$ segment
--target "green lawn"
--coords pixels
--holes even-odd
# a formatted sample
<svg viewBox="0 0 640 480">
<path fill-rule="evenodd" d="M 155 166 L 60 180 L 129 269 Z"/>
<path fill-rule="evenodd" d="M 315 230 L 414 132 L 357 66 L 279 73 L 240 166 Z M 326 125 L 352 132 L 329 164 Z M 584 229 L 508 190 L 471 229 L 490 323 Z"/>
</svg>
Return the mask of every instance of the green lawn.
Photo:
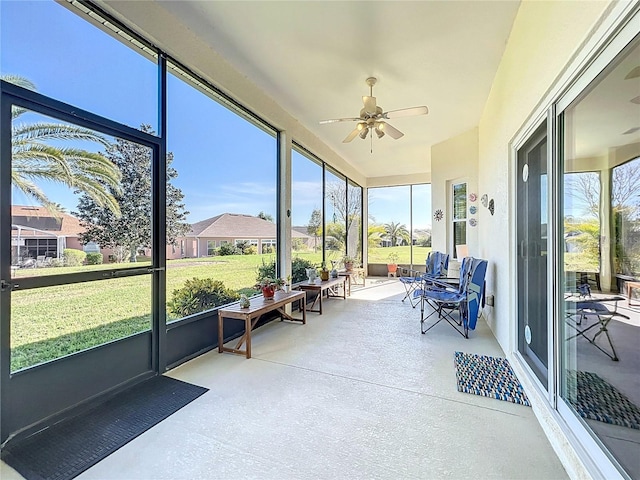
<svg viewBox="0 0 640 480">
<path fill-rule="evenodd" d="M 151 274 L 90 282 L 12 292 L 11 342 L 13 371 L 94 346 L 150 328 L 151 306 Z M 258 264 L 272 262 L 274 255 L 228 256 L 173 260 L 167 261 L 167 298 L 188 279 L 209 277 L 223 281 L 227 287 L 235 290 L 250 289 L 255 282 Z M 128 268 L 145 264 L 127 264 L 118 265 L 108 264 L 77 267 L 60 267 L 18 270 L 15 278 L 108 269 L 116 267 Z M 321 253 L 307 253 L 297 255 L 319 265 L 321 261 Z"/>
<path fill-rule="evenodd" d="M 149 329 L 151 320 L 151 274 L 75 284 L 12 292 L 11 323 L 12 371 L 53 359 L 132 334 Z M 187 280 L 195 277 L 222 280 L 227 287 L 236 291 L 251 288 L 256 280 L 257 267 L 263 262 L 268 263 L 273 260 L 273 255 L 239 255 L 171 260 L 167 262 L 167 298 Z M 19 270 L 15 272 L 15 278 L 108 269 L 116 267 L 127 268 L 146 265 L 144 263 L 132 264 L 127 263 L 118 265 L 109 264 L 75 267 L 62 267 Z M 399 254 L 399 263 L 409 263 L 409 246 L 370 249 L 370 263 L 386 263 L 390 251 Z M 414 247 L 414 264 L 423 264 L 430 248 Z M 320 252 L 293 254 L 320 266 L 322 256 Z"/>
<path fill-rule="evenodd" d="M 410 264 L 410 246 L 397 246 L 395 247 L 382 247 L 369 249 L 368 255 L 369 263 L 373 263 L 384 264 L 388 263 L 388 257 L 391 252 L 398 254 L 398 264 Z M 427 247 L 413 246 L 413 265 L 425 265 L 427 255 L 431 251 L 431 247 Z"/>
</svg>

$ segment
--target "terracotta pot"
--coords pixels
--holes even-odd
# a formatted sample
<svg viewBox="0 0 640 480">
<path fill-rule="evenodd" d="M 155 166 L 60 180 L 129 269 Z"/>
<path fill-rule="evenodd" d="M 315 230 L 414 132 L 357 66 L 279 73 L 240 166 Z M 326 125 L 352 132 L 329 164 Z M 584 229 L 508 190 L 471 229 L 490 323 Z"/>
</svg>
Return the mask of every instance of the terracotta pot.
<svg viewBox="0 0 640 480">
<path fill-rule="evenodd" d="M 396 273 L 398 266 L 397 264 L 387 264 L 389 274 L 390 273 Z"/>
<path fill-rule="evenodd" d="M 262 287 L 262 289 L 263 297 L 267 300 L 273 299 L 274 298 L 275 288 L 274 286 L 268 286 L 266 287 Z"/>
<path fill-rule="evenodd" d="M 327 270 L 323 270 L 320 272 L 320 276 L 321 280 L 325 281 L 329 279 L 329 271 Z"/>
<path fill-rule="evenodd" d="M 352 271 L 353 269 L 353 262 L 347 262 L 346 261 L 345 266 L 346 271 Z"/>
</svg>

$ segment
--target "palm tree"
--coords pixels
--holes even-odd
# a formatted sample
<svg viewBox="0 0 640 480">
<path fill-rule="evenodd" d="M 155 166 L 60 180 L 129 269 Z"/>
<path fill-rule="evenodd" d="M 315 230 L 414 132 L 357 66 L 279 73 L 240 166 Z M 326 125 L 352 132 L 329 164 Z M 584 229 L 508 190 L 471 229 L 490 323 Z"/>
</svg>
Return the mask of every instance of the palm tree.
<svg viewBox="0 0 640 480">
<path fill-rule="evenodd" d="M 120 191 L 120 170 L 103 155 L 77 148 L 54 146 L 51 142 L 67 141 L 71 142 L 88 141 L 108 146 L 109 142 L 101 135 L 91 130 L 68 124 L 42 122 L 30 124 L 16 123 L 16 119 L 28 111 L 19 107 L 14 107 L 12 113 L 12 185 L 34 199 L 54 213 L 60 211 L 36 182 L 44 180 L 61 183 L 76 191 L 87 194 L 100 205 L 119 215 L 120 211 L 118 203 L 107 187 Z M 17 76 L 1 76 L 4 80 L 35 91 L 35 85 L 28 80 Z"/>
<path fill-rule="evenodd" d="M 403 240 L 409 243 L 410 239 L 410 235 L 405 225 L 399 223 L 392 222 L 384 224 L 384 228 L 387 236 L 391 242 L 391 246 L 396 246 L 398 241 L 399 240 Z"/>
</svg>

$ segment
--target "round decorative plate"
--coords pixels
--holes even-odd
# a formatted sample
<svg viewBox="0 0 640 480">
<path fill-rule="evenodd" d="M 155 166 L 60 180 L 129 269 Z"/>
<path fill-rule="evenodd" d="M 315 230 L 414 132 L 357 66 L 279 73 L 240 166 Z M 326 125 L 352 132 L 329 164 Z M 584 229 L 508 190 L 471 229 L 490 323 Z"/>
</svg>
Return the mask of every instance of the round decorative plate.
<svg viewBox="0 0 640 480">
<path fill-rule="evenodd" d="M 487 194 L 483 194 L 481 198 L 481 202 L 484 207 L 487 207 L 488 203 L 488 196 Z"/>
<path fill-rule="evenodd" d="M 471 218 L 470 220 L 469 218 L 469 224 L 471 227 L 475 227 L 477 224 L 477 220 L 475 218 Z"/>
<path fill-rule="evenodd" d="M 470 206 L 469 210 L 470 214 L 476 214 L 477 210 L 476 206 Z"/>
<path fill-rule="evenodd" d="M 477 196 L 476 193 L 470 193 L 469 196 L 469 201 L 471 202 L 475 202 L 477 200 Z"/>
</svg>

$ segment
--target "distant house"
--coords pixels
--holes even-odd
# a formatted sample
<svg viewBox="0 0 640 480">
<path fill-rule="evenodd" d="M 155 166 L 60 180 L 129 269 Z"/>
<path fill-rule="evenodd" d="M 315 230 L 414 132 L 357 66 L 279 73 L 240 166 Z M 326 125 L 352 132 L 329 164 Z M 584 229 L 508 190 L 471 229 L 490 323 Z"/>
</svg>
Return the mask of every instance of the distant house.
<svg viewBox="0 0 640 480">
<path fill-rule="evenodd" d="M 83 245 L 80 239 L 80 235 L 84 230 L 78 218 L 65 213 L 54 215 L 44 207 L 11 205 L 12 223 L 11 243 L 12 247 L 12 264 L 16 264 L 26 259 L 51 258 L 61 258 L 65 248 L 83 250 Z"/>
<path fill-rule="evenodd" d="M 224 244 L 237 244 L 241 242 L 246 242 L 257 247 L 259 254 L 269 251 L 271 246 L 275 250 L 277 234 L 276 224 L 255 216 L 243 214 L 224 213 L 193 224 L 190 232 L 183 237 L 179 237 L 176 242 L 176 248 L 167 252 L 167 258 L 196 257 L 204 257 L 213 255 L 214 250 Z M 312 237 L 299 231 L 292 231 L 292 237 L 301 239 L 304 244 L 308 246 L 312 245 Z"/>
</svg>

